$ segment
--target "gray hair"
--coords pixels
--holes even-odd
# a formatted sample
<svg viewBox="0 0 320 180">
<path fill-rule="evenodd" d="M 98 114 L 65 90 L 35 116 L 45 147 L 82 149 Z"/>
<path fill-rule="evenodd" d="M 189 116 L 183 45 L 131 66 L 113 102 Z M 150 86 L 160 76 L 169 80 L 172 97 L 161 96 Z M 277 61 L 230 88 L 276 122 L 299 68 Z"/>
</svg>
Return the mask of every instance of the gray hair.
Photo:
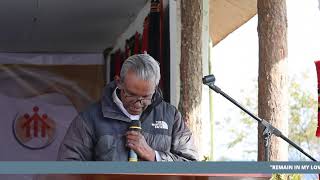
<svg viewBox="0 0 320 180">
<path fill-rule="evenodd" d="M 133 55 L 126 59 L 122 66 L 120 74 L 121 81 L 124 82 L 124 79 L 129 70 L 133 71 L 137 76 L 139 78 L 143 80 L 155 82 L 156 87 L 159 83 L 160 79 L 160 69 L 159 64 L 154 58 L 147 54 L 135 54 L 137 55 Z"/>
</svg>

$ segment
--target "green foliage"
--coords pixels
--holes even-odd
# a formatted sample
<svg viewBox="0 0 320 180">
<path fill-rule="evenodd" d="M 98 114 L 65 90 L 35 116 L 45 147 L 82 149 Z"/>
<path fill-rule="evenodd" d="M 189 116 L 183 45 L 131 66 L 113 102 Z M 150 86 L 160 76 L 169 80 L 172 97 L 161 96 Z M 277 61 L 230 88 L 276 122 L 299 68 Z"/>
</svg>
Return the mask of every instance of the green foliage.
<svg viewBox="0 0 320 180">
<path fill-rule="evenodd" d="M 228 148 L 232 148 L 239 143 L 243 141 L 243 140 L 246 136 L 247 135 L 243 132 L 239 132 L 231 131 L 235 133 L 236 133 L 236 138 L 232 141 L 228 143 Z"/>
<path fill-rule="evenodd" d="M 273 174 L 270 180 L 301 180 L 301 175 L 299 174 Z"/>
<path fill-rule="evenodd" d="M 231 126 L 232 128 L 228 129 L 229 133 L 233 134 L 233 138 L 232 141 L 227 142 L 227 149 L 238 148 L 234 146 L 236 146 L 240 144 L 243 146 L 248 147 L 243 151 L 242 152 L 244 157 L 248 158 L 244 160 L 255 160 L 256 155 L 253 155 L 257 153 L 257 148 L 256 144 L 257 136 L 255 132 L 257 132 L 257 121 L 253 119 L 247 114 L 239 109 L 239 122 L 237 125 Z M 240 99 L 239 102 L 241 104 L 249 110 L 255 114 L 256 114 L 257 110 L 257 85 L 253 86 L 250 86 L 250 89 L 245 91 L 241 90 L 242 95 L 243 93 L 243 99 Z M 230 117 L 226 117 L 225 119 L 229 119 L 229 121 L 224 121 L 225 123 L 229 123 L 231 122 Z M 257 82 L 255 81 L 252 83 L 254 84 Z"/>
<path fill-rule="evenodd" d="M 210 159 L 209 158 L 211 157 L 207 156 L 203 156 L 203 159 L 200 161 L 209 161 Z"/>
<path fill-rule="evenodd" d="M 311 92 L 303 90 L 299 84 L 291 80 L 289 91 L 291 97 L 290 106 L 289 130 L 289 138 L 294 141 L 298 145 L 303 147 L 306 151 L 312 154 L 319 146 L 319 140 L 315 137 L 315 133 L 317 125 L 317 100 L 312 96 Z M 308 160 L 304 155 L 300 155 L 300 153 L 294 150 L 293 147 L 289 147 L 289 152 L 295 152 L 297 155 L 292 155 L 293 160 Z"/>
<path fill-rule="evenodd" d="M 319 156 L 318 151 L 320 148 L 320 143 L 319 138 L 315 137 L 315 133 L 317 125 L 317 99 L 313 96 L 311 91 L 302 88 L 297 82 L 294 78 L 289 81 L 289 118 L 288 125 L 289 133 L 288 137 L 294 142 L 298 145 L 302 147 L 305 151 L 313 156 Z M 240 119 L 243 129 L 230 129 L 229 132 L 234 133 L 235 139 L 228 143 L 228 148 L 232 148 L 247 139 L 252 132 L 253 128 L 256 128 L 256 122 L 244 112 L 240 112 Z M 248 92 L 244 95 L 245 99 L 243 105 L 248 109 L 253 112 L 257 112 L 257 93 L 258 89 L 256 85 L 249 94 Z M 309 160 L 309 159 L 289 145 L 289 160 Z M 244 153 L 253 153 L 252 149 Z"/>
</svg>

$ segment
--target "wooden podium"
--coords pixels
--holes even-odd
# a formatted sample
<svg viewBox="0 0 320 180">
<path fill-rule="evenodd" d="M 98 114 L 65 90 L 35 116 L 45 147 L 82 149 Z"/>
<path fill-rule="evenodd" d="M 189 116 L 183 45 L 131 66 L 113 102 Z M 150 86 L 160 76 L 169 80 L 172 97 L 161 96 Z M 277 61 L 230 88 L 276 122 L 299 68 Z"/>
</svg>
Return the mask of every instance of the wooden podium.
<svg viewBox="0 0 320 180">
<path fill-rule="evenodd" d="M 42 175 L 36 178 L 36 180 L 268 180 L 271 178 L 271 174 L 200 174 L 202 175 L 196 174 L 192 175 L 174 174 L 85 174 L 81 175 Z"/>
</svg>

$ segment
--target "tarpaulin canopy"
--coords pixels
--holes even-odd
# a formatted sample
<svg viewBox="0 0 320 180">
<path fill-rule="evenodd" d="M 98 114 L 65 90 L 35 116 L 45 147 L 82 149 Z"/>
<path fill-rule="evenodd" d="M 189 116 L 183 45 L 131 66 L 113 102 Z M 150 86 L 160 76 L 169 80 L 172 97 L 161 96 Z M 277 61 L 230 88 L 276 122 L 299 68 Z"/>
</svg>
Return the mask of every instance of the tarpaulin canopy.
<svg viewBox="0 0 320 180">
<path fill-rule="evenodd" d="M 209 0 L 209 33 L 214 45 L 218 44 L 222 40 L 227 36 L 249 20 L 257 13 L 257 0 Z"/>
</svg>

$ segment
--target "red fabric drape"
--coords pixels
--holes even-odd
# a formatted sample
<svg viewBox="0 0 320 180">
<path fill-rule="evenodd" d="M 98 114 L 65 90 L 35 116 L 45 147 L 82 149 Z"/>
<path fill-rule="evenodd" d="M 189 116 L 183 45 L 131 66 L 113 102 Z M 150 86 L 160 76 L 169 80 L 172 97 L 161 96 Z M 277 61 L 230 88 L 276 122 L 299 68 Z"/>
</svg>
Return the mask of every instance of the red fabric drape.
<svg viewBox="0 0 320 180">
<path fill-rule="evenodd" d="M 318 126 L 316 132 L 316 136 L 319 137 L 320 137 L 320 60 L 316 61 L 315 62 L 317 72 L 318 86 Z"/>
<path fill-rule="evenodd" d="M 144 21 L 143 29 L 142 42 L 141 52 L 144 53 L 148 53 L 148 50 L 149 46 L 148 48 L 149 34 L 149 16 L 147 16 Z"/>
<path fill-rule="evenodd" d="M 163 79 L 163 52 L 162 48 L 163 26 L 163 11 L 162 0 L 151 0 L 151 4 L 149 18 L 149 33 L 148 52 L 149 54 L 160 63 L 160 71 L 162 75 L 160 80 L 159 85 L 162 90 L 164 90 Z"/>
<path fill-rule="evenodd" d="M 119 49 L 117 52 L 116 50 L 115 57 L 115 75 L 118 76 L 120 75 L 121 65 L 122 67 L 122 61 L 123 61 L 121 57 L 121 53 Z"/>
<path fill-rule="evenodd" d="M 134 54 L 138 54 L 141 53 L 140 50 L 140 35 L 137 31 L 135 34 L 134 50 Z"/>
</svg>

